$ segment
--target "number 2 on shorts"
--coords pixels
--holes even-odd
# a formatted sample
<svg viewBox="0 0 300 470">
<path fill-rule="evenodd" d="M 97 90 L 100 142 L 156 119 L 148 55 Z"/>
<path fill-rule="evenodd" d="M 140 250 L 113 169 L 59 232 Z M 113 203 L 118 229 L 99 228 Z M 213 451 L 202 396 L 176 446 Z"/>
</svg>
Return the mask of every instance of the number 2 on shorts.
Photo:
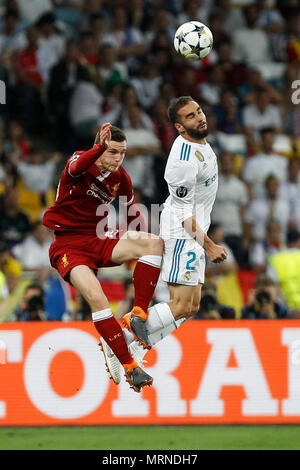
<svg viewBox="0 0 300 470">
<path fill-rule="evenodd" d="M 195 268 L 194 266 L 190 266 L 196 261 L 196 256 L 195 252 L 191 251 L 190 250 L 187 254 L 189 258 L 186 265 L 186 269 L 191 271 L 195 270 Z"/>
</svg>

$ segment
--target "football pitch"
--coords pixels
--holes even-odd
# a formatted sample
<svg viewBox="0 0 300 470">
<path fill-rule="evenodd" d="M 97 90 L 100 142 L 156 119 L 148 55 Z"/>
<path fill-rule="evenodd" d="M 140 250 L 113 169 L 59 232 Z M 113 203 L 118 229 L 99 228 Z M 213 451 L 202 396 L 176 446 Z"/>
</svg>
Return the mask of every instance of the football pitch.
<svg viewBox="0 0 300 470">
<path fill-rule="evenodd" d="M 202 426 L 100 426 L 44 427 L 10 427 L 0 428 L 0 450 L 300 450 L 300 425 L 266 425 L 258 426 L 252 425 L 242 426 L 238 425 L 230 426 Z"/>
</svg>

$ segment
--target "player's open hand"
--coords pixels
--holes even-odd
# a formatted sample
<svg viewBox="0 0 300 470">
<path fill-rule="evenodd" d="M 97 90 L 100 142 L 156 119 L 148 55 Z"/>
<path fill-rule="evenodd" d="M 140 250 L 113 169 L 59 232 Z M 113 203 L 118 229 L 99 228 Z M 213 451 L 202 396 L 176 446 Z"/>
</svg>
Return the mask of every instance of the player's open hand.
<svg viewBox="0 0 300 470">
<path fill-rule="evenodd" d="M 111 139 L 111 123 L 105 123 L 101 126 L 100 133 L 100 142 L 102 147 L 106 149 L 108 146 Z"/>
<path fill-rule="evenodd" d="M 225 248 L 225 247 L 214 244 L 213 245 L 206 249 L 207 256 L 208 256 L 210 260 L 214 263 L 219 263 L 223 261 L 227 258 L 227 252 Z"/>
</svg>

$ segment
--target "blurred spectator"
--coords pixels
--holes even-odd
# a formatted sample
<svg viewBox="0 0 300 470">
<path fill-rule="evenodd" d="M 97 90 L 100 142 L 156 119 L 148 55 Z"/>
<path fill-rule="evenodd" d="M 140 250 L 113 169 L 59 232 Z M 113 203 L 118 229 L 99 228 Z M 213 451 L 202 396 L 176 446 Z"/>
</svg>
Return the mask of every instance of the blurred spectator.
<svg viewBox="0 0 300 470">
<path fill-rule="evenodd" d="M 125 170 L 130 174 L 133 186 L 141 189 L 143 196 L 149 197 L 153 197 L 155 188 L 155 183 L 153 175 L 153 164 L 155 155 L 160 154 L 161 150 L 160 143 L 153 131 L 142 127 L 142 120 L 141 109 L 137 106 L 131 106 L 128 112 L 130 127 L 124 129 L 127 139 L 127 147 L 126 158 L 123 163 Z"/>
<path fill-rule="evenodd" d="M 167 153 L 170 149 L 174 141 L 177 136 L 177 133 L 173 125 L 168 118 L 168 106 L 166 100 L 162 97 L 157 99 L 152 108 L 151 113 L 152 120 L 154 124 L 154 129 L 156 134 L 159 139 L 164 153 Z"/>
<path fill-rule="evenodd" d="M 230 41 L 224 41 L 219 44 L 218 50 L 218 63 L 221 67 L 224 75 L 224 81 L 223 86 L 235 92 L 247 79 L 249 73 L 247 68 L 244 64 L 240 63 L 233 63 L 232 58 L 232 46 Z"/>
<path fill-rule="evenodd" d="M 275 59 L 279 61 L 283 61 L 294 62 L 297 57 L 297 53 L 295 49 L 300 40 L 299 21 L 299 11 L 297 15 L 296 11 L 295 13 L 289 14 L 286 18 L 286 22 L 284 30 L 274 35 L 272 39 L 272 48 L 274 55 Z"/>
<path fill-rule="evenodd" d="M 47 278 L 55 273 L 55 270 L 51 267 L 49 259 L 49 249 L 53 239 L 49 229 L 40 222 L 38 222 L 33 225 L 31 233 L 23 242 L 15 246 L 12 251 L 15 257 L 22 265 L 25 271 L 28 271 L 36 273 L 39 282 L 42 285 Z"/>
<path fill-rule="evenodd" d="M 105 36 L 104 31 L 104 26 L 105 28 L 104 21 L 104 17 L 101 13 L 97 12 L 90 15 L 89 22 L 90 20 L 90 27 L 89 29 L 91 30 L 96 47 L 99 48 L 101 45 Z"/>
<path fill-rule="evenodd" d="M 208 17 L 212 6 L 210 1 L 204 0 L 183 0 L 183 7 L 184 11 L 178 16 L 178 26 L 186 22 L 196 20 L 206 23 L 208 21 Z"/>
<path fill-rule="evenodd" d="M 246 185 L 238 178 L 234 175 L 234 156 L 229 153 L 225 153 L 220 156 L 220 169 L 218 189 L 211 217 L 213 222 L 221 225 L 224 235 L 226 244 L 230 246 L 240 266 L 243 261 L 243 229 L 245 209 L 248 203 L 248 197 Z"/>
<path fill-rule="evenodd" d="M 274 145 L 275 133 L 272 128 L 266 128 L 261 131 L 261 151 L 253 157 L 247 160 L 244 166 L 243 173 L 243 177 L 247 185 L 251 199 L 263 197 L 265 194 L 265 189 L 264 184 L 266 177 L 272 174 L 281 182 L 286 181 L 287 173 L 288 160 L 284 157 L 274 152 L 273 147 Z"/>
<path fill-rule="evenodd" d="M 270 8 L 268 4 L 267 0 L 257 0 L 256 3 L 258 11 L 258 17 L 257 21 L 256 26 L 263 29 L 267 33 L 277 33 L 283 30 L 285 22 L 279 10 L 274 7 Z"/>
<path fill-rule="evenodd" d="M 247 76 L 244 77 L 244 83 L 238 88 L 238 92 L 241 102 L 246 105 L 255 104 L 256 98 L 256 93 L 259 89 L 267 91 L 271 102 L 276 104 L 281 102 L 282 98 L 281 93 L 268 82 L 264 80 L 260 71 L 254 68 L 252 68 L 247 70 Z"/>
<path fill-rule="evenodd" d="M 135 89 L 137 93 L 138 98 L 141 105 L 144 109 L 149 109 L 153 104 L 159 95 L 159 89 L 162 82 L 162 77 L 160 76 L 160 72 L 157 66 L 153 64 L 146 64 L 141 69 L 140 76 L 136 78 L 131 79 L 131 84 Z"/>
<path fill-rule="evenodd" d="M 214 13 L 210 15 L 209 19 L 209 23 L 208 23 L 213 35 L 214 48 L 217 50 L 222 43 L 230 41 L 230 35 L 226 32 L 225 32 L 223 28 L 223 24 L 224 20 L 222 15 L 215 13 Z"/>
<path fill-rule="evenodd" d="M 271 103 L 270 93 L 264 88 L 258 88 L 255 94 L 253 103 L 245 106 L 243 110 L 243 121 L 245 126 L 255 132 L 256 131 L 258 132 L 265 128 L 273 128 L 275 132 L 280 133 L 282 126 L 282 120 L 280 110 L 278 106 Z"/>
<path fill-rule="evenodd" d="M 44 291 L 40 284 L 35 283 L 28 286 L 25 291 L 22 299 L 19 305 L 15 310 L 12 319 L 16 321 L 46 321 L 47 315 L 44 309 Z"/>
<path fill-rule="evenodd" d="M 258 9 L 256 5 L 252 4 L 244 7 L 243 13 L 246 23 L 246 27 L 241 29 L 235 29 L 232 35 L 233 43 L 233 62 L 245 62 L 249 67 L 258 63 L 271 62 L 272 58 L 271 59 L 269 40 L 267 34 L 257 26 L 258 16 Z"/>
<path fill-rule="evenodd" d="M 272 278 L 272 279 L 280 284 L 281 291 L 288 306 L 295 318 L 300 318 L 300 273 L 299 269 L 300 263 L 300 231 L 292 230 L 287 233 L 287 244 L 286 248 L 269 257 L 269 264 L 267 272 Z"/>
<path fill-rule="evenodd" d="M 215 244 L 220 245 L 225 247 L 227 252 L 227 256 L 226 260 L 219 264 L 216 264 L 210 261 L 206 255 L 206 261 L 205 276 L 208 278 L 214 278 L 220 275 L 233 273 L 237 271 L 238 266 L 232 251 L 228 245 L 224 241 L 224 234 L 221 225 L 212 223 L 209 228 L 207 234 Z"/>
<path fill-rule="evenodd" d="M 46 12 L 52 11 L 53 7 L 51 0 L 17 0 L 18 9 L 20 16 L 27 24 L 31 25 Z"/>
<path fill-rule="evenodd" d="M 78 81 L 74 89 L 70 102 L 69 114 L 71 125 L 72 125 L 76 135 L 81 142 L 89 142 L 96 133 L 96 127 L 101 115 L 101 106 L 103 102 L 103 96 L 99 89 L 92 81 L 89 71 L 84 68 L 80 68 L 78 75 Z"/>
<path fill-rule="evenodd" d="M 99 66 L 97 70 L 103 86 L 105 90 L 106 90 L 114 84 L 119 83 L 125 82 L 128 77 L 128 73 L 126 65 L 124 62 L 117 61 L 117 53 L 115 49 L 109 44 L 104 44 L 101 48 L 101 61 Z"/>
<path fill-rule="evenodd" d="M 17 286 L 19 280 L 22 273 L 22 267 L 20 263 L 12 256 L 10 251 L 10 247 L 8 243 L 1 239 L 0 242 L 0 272 L 2 272 L 5 277 L 5 283 L 8 289 L 9 293 L 13 292 Z M 5 311 L 3 312 L 0 308 L 1 313 L 5 313 Z"/>
<path fill-rule="evenodd" d="M 37 193 L 41 195 L 45 194 L 51 188 L 54 175 L 55 168 L 57 160 L 60 158 L 60 154 L 53 154 L 52 158 L 45 161 L 43 154 L 38 148 L 32 148 L 26 162 L 15 159 L 15 163 L 17 168 L 18 174 L 22 177 L 24 184 L 26 188 Z"/>
<path fill-rule="evenodd" d="M 28 156 L 30 152 L 30 141 L 25 137 L 23 128 L 19 122 L 14 120 L 10 120 L 8 124 L 8 132 L 7 137 L 4 141 L 4 146 L 6 154 L 15 153 L 26 162 Z"/>
<path fill-rule="evenodd" d="M 49 72 L 53 65 L 54 65 L 59 61 L 63 54 L 65 50 L 65 38 L 58 33 L 55 23 L 55 17 L 53 13 L 49 12 L 40 17 L 36 25 L 38 29 L 39 33 L 39 49 L 38 54 L 41 72 L 43 76 L 44 82 L 48 83 L 49 79 Z"/>
<path fill-rule="evenodd" d="M 26 214 L 20 210 L 18 205 L 19 201 L 19 196 L 18 192 L 16 188 L 10 188 L 5 191 L 1 202 L 0 219 L 0 230 L 1 240 L 3 240 L 11 246 L 22 241 L 28 233 L 30 229 L 30 223 Z"/>
<path fill-rule="evenodd" d="M 299 158 L 290 158 L 288 162 L 288 175 L 287 180 L 282 183 L 280 188 L 281 194 L 287 198 L 289 205 L 290 223 L 290 227 L 296 229 L 300 230 L 300 166 L 300 162 Z"/>
<path fill-rule="evenodd" d="M 18 26 L 19 22 L 19 18 L 17 13 L 13 11 L 7 11 L 4 17 L 4 26 L 2 31 L 0 34 L 0 54 L 3 58 L 4 55 L 12 59 L 13 53 L 21 50 L 25 48 L 26 44 L 26 37 L 24 33 L 20 30 Z"/>
<path fill-rule="evenodd" d="M 208 74 L 208 80 L 199 84 L 199 88 L 202 98 L 201 102 L 203 102 L 209 105 L 215 105 L 219 104 L 220 100 L 220 95 L 222 90 L 224 86 L 224 77 L 225 79 L 223 69 L 219 64 L 212 66 Z"/>
<path fill-rule="evenodd" d="M 44 107 L 42 101 L 42 96 L 41 91 L 44 80 L 38 54 L 39 49 L 38 36 L 38 31 L 36 27 L 32 26 L 26 30 L 27 43 L 27 47 L 18 54 L 15 64 L 16 80 L 15 95 L 14 99 L 16 103 L 15 105 L 19 119 L 22 125 L 28 132 L 37 133 L 42 129 L 44 122 Z"/>
<path fill-rule="evenodd" d="M 99 47 L 95 40 L 91 31 L 89 30 L 81 31 L 79 42 L 81 54 L 81 65 L 90 65 L 90 72 L 97 69 L 94 67 L 97 66 L 100 62 Z"/>
<path fill-rule="evenodd" d="M 71 315 L 70 320 L 73 321 L 77 320 L 80 321 L 86 321 L 91 320 L 91 310 L 88 303 L 86 301 L 81 295 L 78 290 L 76 293 L 76 298 L 75 307 Z"/>
<path fill-rule="evenodd" d="M 265 239 L 266 233 L 266 225 L 271 218 L 280 221 L 281 227 L 281 239 L 285 240 L 290 216 L 288 202 L 285 197 L 281 197 L 279 191 L 279 180 L 272 174 L 266 178 L 265 182 L 266 196 L 253 200 L 246 212 L 245 217 L 246 225 L 245 223 L 247 238 L 253 239 L 257 241 L 261 241 Z"/>
<path fill-rule="evenodd" d="M 212 108 L 216 115 L 218 129 L 223 132 L 228 134 L 241 133 L 242 131 L 241 118 L 239 110 L 237 101 L 233 93 L 229 90 L 223 90 L 220 96 L 220 103 Z"/>
<path fill-rule="evenodd" d="M 266 271 L 269 256 L 278 253 L 282 248 L 284 244 L 282 237 L 280 222 L 276 220 L 270 219 L 266 226 L 266 238 L 261 241 L 253 243 L 250 247 L 249 252 L 249 263 L 251 268 L 258 273 L 262 273 Z"/>
<path fill-rule="evenodd" d="M 71 95 L 77 82 L 83 67 L 79 62 L 79 48 L 76 42 L 72 40 L 69 40 L 66 45 L 66 50 L 65 55 L 50 71 L 50 77 L 48 89 L 48 103 L 50 115 L 54 125 L 54 129 L 57 140 L 58 149 L 68 151 L 69 149 L 68 143 L 70 142 L 71 130 L 70 121 L 68 111 L 70 104 Z"/>
<path fill-rule="evenodd" d="M 242 319 L 284 319 L 289 317 L 289 313 L 288 309 L 277 297 L 277 290 L 276 283 L 270 277 L 265 274 L 261 274 L 256 277 L 254 287 L 254 291 L 250 294 L 248 304 L 242 308 Z"/>
<path fill-rule="evenodd" d="M 116 317 L 119 321 L 126 313 L 130 312 L 133 306 L 134 298 L 134 287 L 133 282 L 131 278 L 129 278 L 124 281 L 124 286 L 125 298 L 118 305 L 117 314 L 116 312 Z"/>
<path fill-rule="evenodd" d="M 241 9 L 232 7 L 231 0 L 215 0 L 215 6 L 213 11 L 217 14 L 221 16 L 223 21 L 223 29 L 227 34 L 232 35 L 233 30 L 239 30 L 245 28 L 246 24 L 245 17 Z"/>
<path fill-rule="evenodd" d="M 113 13 L 111 29 L 106 35 L 103 42 L 110 44 L 117 50 L 118 58 L 121 60 L 126 60 L 129 64 L 134 62 L 133 56 L 141 57 L 144 54 L 146 50 L 143 37 L 141 33 L 138 29 L 128 25 L 127 11 L 124 7 L 120 6 L 113 9 Z"/>
<path fill-rule="evenodd" d="M 198 313 L 194 317 L 194 319 L 217 320 L 220 319 L 235 319 L 235 310 L 231 307 L 224 305 L 220 304 L 217 299 L 217 289 L 215 284 L 211 282 L 206 282 L 202 287 L 202 295 L 200 303 L 200 307 Z"/>
</svg>

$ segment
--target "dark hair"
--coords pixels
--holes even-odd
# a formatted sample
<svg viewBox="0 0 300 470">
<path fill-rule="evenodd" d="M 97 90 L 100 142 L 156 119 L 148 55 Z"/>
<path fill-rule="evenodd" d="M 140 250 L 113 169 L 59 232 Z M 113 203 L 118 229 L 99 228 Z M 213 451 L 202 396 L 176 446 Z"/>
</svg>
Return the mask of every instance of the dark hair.
<svg viewBox="0 0 300 470">
<path fill-rule="evenodd" d="M 124 132 L 122 130 L 115 126 L 112 126 L 111 129 L 111 140 L 117 142 L 121 142 L 126 141 L 126 136 Z M 98 131 L 95 138 L 94 144 L 99 144 L 100 142 L 100 131 Z"/>
<path fill-rule="evenodd" d="M 33 284 L 28 285 L 25 290 L 26 293 L 29 289 L 35 289 L 39 290 L 41 298 L 42 297 L 44 297 L 44 290 L 42 286 L 40 284 L 36 283 L 31 283 Z"/>
<path fill-rule="evenodd" d="M 221 227 L 221 224 L 217 223 L 212 223 L 209 228 L 207 232 L 208 236 L 209 236 L 214 233 L 215 233 L 216 230 Z"/>
<path fill-rule="evenodd" d="M 273 133 L 274 135 L 275 131 L 274 128 L 270 127 L 265 128 L 261 129 L 260 134 L 261 134 L 261 138 L 262 137 L 267 134 L 269 133 Z"/>
<path fill-rule="evenodd" d="M 300 238 L 300 232 L 298 230 L 294 229 L 290 230 L 289 230 L 287 234 L 287 244 L 289 244 L 297 242 Z"/>
<path fill-rule="evenodd" d="M 192 101 L 196 101 L 190 96 L 182 96 L 178 98 L 173 100 L 172 100 L 168 108 L 168 115 L 169 119 L 173 124 L 178 121 L 178 111 L 187 104 Z"/>
<path fill-rule="evenodd" d="M 269 276 L 268 275 L 263 273 L 258 275 L 257 276 L 254 283 L 254 287 L 257 288 L 263 287 L 272 286 L 276 285 L 275 281 Z"/>
</svg>

